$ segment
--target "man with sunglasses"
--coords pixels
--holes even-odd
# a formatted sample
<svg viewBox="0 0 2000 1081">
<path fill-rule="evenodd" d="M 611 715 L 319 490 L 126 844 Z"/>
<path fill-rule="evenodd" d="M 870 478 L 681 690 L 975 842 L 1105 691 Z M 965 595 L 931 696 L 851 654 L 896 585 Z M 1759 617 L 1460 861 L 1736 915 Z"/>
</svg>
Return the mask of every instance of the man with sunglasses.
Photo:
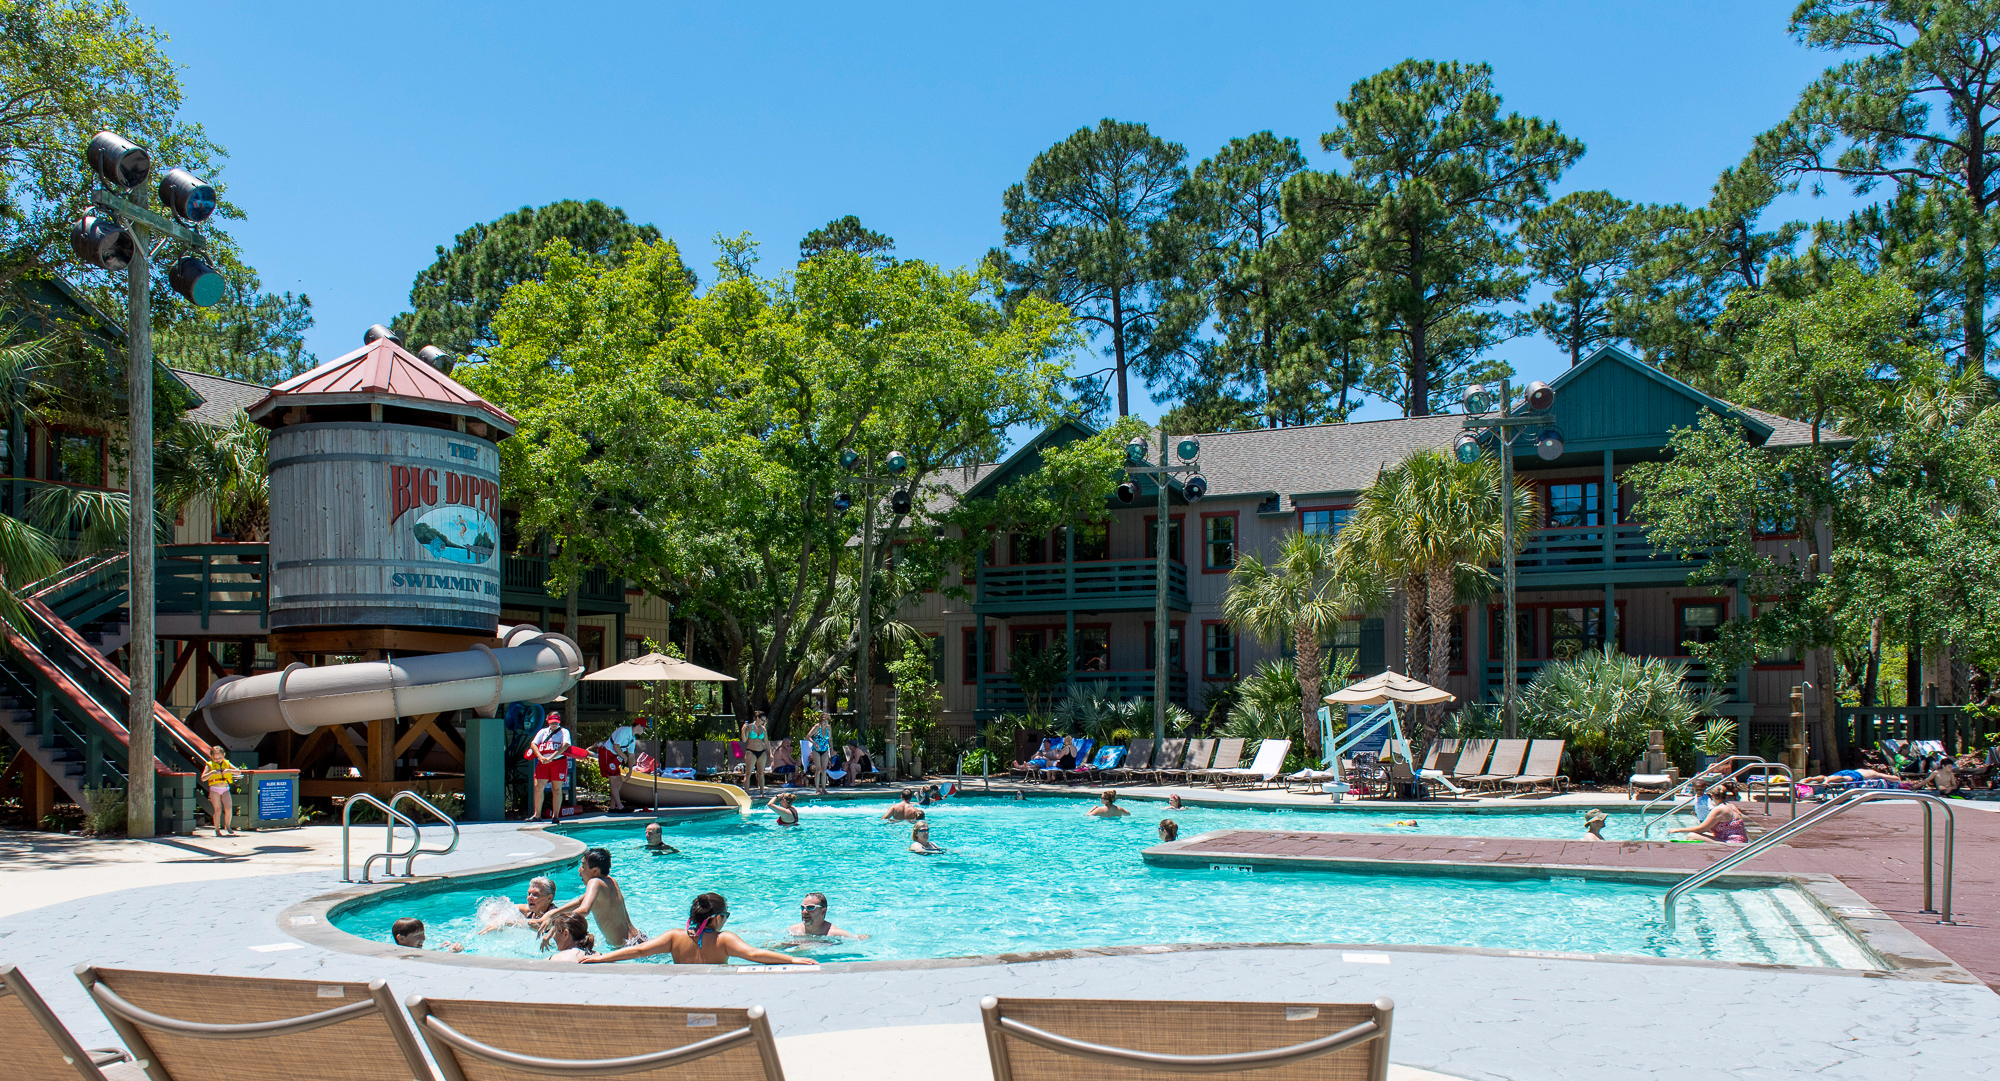
<svg viewBox="0 0 2000 1081">
<path fill-rule="evenodd" d="M 837 927 L 831 923 L 827 916 L 828 906 L 826 895 L 819 892 L 812 892 L 805 896 L 801 904 L 801 921 L 789 928 L 788 933 L 793 936 L 806 936 L 822 938 L 846 938 L 860 940 L 867 937 Z"/>
</svg>

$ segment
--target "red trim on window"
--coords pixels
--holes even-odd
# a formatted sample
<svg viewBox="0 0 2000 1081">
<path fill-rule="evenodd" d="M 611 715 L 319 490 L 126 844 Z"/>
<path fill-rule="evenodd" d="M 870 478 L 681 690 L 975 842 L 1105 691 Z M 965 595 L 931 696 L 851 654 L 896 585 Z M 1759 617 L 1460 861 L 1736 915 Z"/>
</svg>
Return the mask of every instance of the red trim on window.
<svg viewBox="0 0 2000 1081">
<path fill-rule="evenodd" d="M 1233 510 L 1221 512 L 1202 512 L 1201 517 L 1201 536 L 1199 541 L 1202 553 L 1201 570 L 1202 574 L 1227 574 L 1234 569 L 1235 560 L 1241 553 L 1242 540 L 1240 530 L 1240 511 Z M 1232 553 L 1232 562 L 1229 567 L 1213 568 L 1208 565 L 1208 547 L 1207 524 L 1210 519 L 1227 518 L 1232 521 L 1232 536 L 1230 541 Z"/>
<path fill-rule="evenodd" d="M 1201 625 L 1200 638 L 1196 646 L 1202 654 L 1200 673 L 1203 682 L 1232 682 L 1241 678 L 1242 668 L 1242 649 L 1241 636 L 1235 630 L 1231 621 L 1224 619 L 1203 619 Z M 1208 651 L 1206 629 L 1211 625 L 1218 624 L 1231 626 L 1232 640 L 1232 658 L 1233 674 L 1226 676 L 1214 676 L 1208 674 L 1207 656 Z M 1188 645 L 1184 637 L 1183 646 L 1183 659 L 1187 660 Z"/>
<path fill-rule="evenodd" d="M 971 685 L 977 682 L 978 672 L 966 670 L 964 659 L 967 653 L 976 649 L 978 631 L 976 627 L 961 628 L 962 640 L 960 653 L 961 679 L 962 684 Z M 988 635 L 989 655 L 984 659 L 990 663 L 997 663 L 997 654 L 999 650 L 999 639 L 993 633 L 996 628 L 989 626 L 987 630 Z M 989 666 L 986 670 L 988 674 L 993 674 L 994 668 Z"/>
</svg>

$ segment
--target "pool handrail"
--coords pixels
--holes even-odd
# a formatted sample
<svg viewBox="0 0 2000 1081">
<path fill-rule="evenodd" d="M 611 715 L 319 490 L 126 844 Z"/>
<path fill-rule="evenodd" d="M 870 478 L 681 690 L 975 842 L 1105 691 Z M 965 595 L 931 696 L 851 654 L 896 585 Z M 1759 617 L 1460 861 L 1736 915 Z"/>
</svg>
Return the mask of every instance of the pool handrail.
<svg viewBox="0 0 2000 1081">
<path fill-rule="evenodd" d="M 1668 890 L 1663 900 L 1663 914 L 1669 933 L 1676 929 L 1675 905 L 1679 897 L 1789 838 L 1862 803 L 1884 800 L 1914 800 L 1923 806 L 1925 817 L 1924 844 L 1924 913 L 1939 914 L 1938 924 L 1953 926 L 1951 903 L 1955 841 L 1955 814 L 1949 801 L 1930 793 L 1896 789 L 1864 789 L 1842 793 L 1809 813 L 1805 818 L 1795 820 L 1684 879 Z M 1942 806 L 1947 814 L 1944 837 L 1942 911 L 1932 907 L 1933 889 L 1932 865 L 1934 856 L 1933 831 L 1934 806 Z"/>
<path fill-rule="evenodd" d="M 427 854 L 445 855 L 455 851 L 460 841 L 460 830 L 456 821 L 414 790 L 401 790 L 391 797 L 389 803 L 392 808 L 405 799 L 409 799 L 432 814 L 450 828 L 452 834 L 450 843 L 442 849 L 421 848 L 421 829 L 412 821 L 412 828 L 418 835 L 416 848 L 406 857 L 404 877 L 413 877 L 413 863 L 416 855 Z M 389 846 L 394 847 L 394 826 L 392 821 L 389 832 Z M 393 876 L 393 860 L 385 869 Z"/>
<path fill-rule="evenodd" d="M 1638 813 L 1643 815 L 1660 803 L 1674 798 L 1689 790 L 1694 782 L 1703 778 L 1717 776 L 1712 771 L 1716 765 L 1743 760 L 1758 764 L 1778 765 L 1778 763 L 1768 763 L 1759 756 L 1744 755 L 1724 757 L 1709 767 L 1695 772 L 1641 806 Z"/>
<path fill-rule="evenodd" d="M 353 882 L 349 855 L 352 811 L 359 804 L 371 805 L 385 812 L 385 824 L 388 828 L 384 851 L 371 854 L 364 860 L 362 883 L 371 883 L 370 874 L 375 859 L 386 859 L 385 867 L 393 874 L 393 858 L 413 856 L 421 840 L 415 823 L 371 793 L 359 792 L 348 797 L 343 806 L 342 829 L 343 882 Z M 393 827 L 398 818 L 413 829 L 412 849 L 405 853 L 393 853 Z"/>
<path fill-rule="evenodd" d="M 1735 780 L 1747 772 L 1759 768 L 1766 768 L 1763 781 L 1765 814 L 1769 814 L 1770 770 L 1782 771 L 1787 779 L 1787 790 L 1791 797 L 1788 801 L 1791 809 L 1791 820 L 1797 820 L 1798 799 L 1794 786 L 1796 782 L 1788 766 L 1778 763 L 1759 760 L 1745 764 L 1726 776 L 1718 777 L 1705 773 L 1696 775 L 1683 782 L 1681 786 L 1686 786 L 1703 777 L 1712 777 L 1711 784 Z M 1643 823 L 1642 838 L 1649 839 L 1651 826 L 1693 804 L 1694 796 L 1680 801 L 1668 810 L 1652 817 Z M 1674 794 L 1670 793 L 1649 802 L 1638 812 L 1643 815 L 1647 809 Z M 1681 785 L 1673 791 L 1679 792 Z"/>
</svg>

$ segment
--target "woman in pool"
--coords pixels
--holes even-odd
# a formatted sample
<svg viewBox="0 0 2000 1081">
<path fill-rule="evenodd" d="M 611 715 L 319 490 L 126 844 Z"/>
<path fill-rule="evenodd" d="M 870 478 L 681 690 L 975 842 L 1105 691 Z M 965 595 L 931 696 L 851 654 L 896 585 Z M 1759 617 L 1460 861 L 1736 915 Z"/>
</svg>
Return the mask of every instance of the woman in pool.
<svg viewBox="0 0 2000 1081">
<path fill-rule="evenodd" d="M 1743 814 L 1736 804 L 1737 790 L 1735 784 L 1723 783 L 1711 789 L 1712 806 L 1708 815 L 1698 825 L 1669 829 L 1668 834 L 1687 834 L 1690 839 L 1703 841 L 1712 840 L 1727 844 L 1744 844 L 1748 842 L 1747 828 Z"/>
<path fill-rule="evenodd" d="M 727 964 L 732 957 L 760 964 L 818 964 L 815 960 L 751 947 L 738 936 L 722 929 L 729 916 L 727 901 L 720 895 L 712 892 L 699 895 L 693 902 L 685 930 L 675 930 L 640 944 L 582 958 L 581 963 L 611 963 L 669 952 L 676 964 Z"/>
<path fill-rule="evenodd" d="M 788 792 L 782 792 L 774 798 L 769 806 L 777 817 L 777 823 L 782 826 L 790 826 L 798 824 L 799 815 L 794 805 L 794 795 Z"/>
<path fill-rule="evenodd" d="M 555 962 L 578 963 L 594 953 L 595 941 L 588 929 L 588 923 L 585 917 L 572 914 L 558 919 L 553 923 L 553 940 L 558 952 L 547 959 Z"/>
<path fill-rule="evenodd" d="M 931 842 L 929 835 L 929 827 L 923 811 L 918 811 L 914 814 L 912 839 L 908 849 L 912 853 L 924 855 L 943 854 L 945 850 Z"/>
</svg>

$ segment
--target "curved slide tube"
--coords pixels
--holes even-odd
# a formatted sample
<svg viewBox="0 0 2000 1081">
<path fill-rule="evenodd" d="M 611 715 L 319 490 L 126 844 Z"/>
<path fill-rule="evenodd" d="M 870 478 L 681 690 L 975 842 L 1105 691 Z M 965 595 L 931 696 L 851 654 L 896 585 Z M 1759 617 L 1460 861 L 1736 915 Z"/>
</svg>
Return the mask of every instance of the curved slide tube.
<svg viewBox="0 0 2000 1081">
<path fill-rule="evenodd" d="M 363 722 L 465 709 L 491 717 L 506 701 L 548 702 L 573 687 L 583 672 L 580 648 L 568 637 L 527 625 L 503 628 L 501 649 L 479 647 L 461 652 L 319 667 L 294 664 L 282 671 L 252 677 L 230 676 L 215 683 L 197 706 L 224 745 L 235 750 L 251 750 L 265 734 L 287 730 L 306 735 L 323 726 Z"/>
<path fill-rule="evenodd" d="M 626 774 L 620 797 L 626 804 L 662 809 L 722 808 L 749 812 L 753 802 L 744 790 L 734 785 L 657 776 L 641 773 Z"/>
</svg>

